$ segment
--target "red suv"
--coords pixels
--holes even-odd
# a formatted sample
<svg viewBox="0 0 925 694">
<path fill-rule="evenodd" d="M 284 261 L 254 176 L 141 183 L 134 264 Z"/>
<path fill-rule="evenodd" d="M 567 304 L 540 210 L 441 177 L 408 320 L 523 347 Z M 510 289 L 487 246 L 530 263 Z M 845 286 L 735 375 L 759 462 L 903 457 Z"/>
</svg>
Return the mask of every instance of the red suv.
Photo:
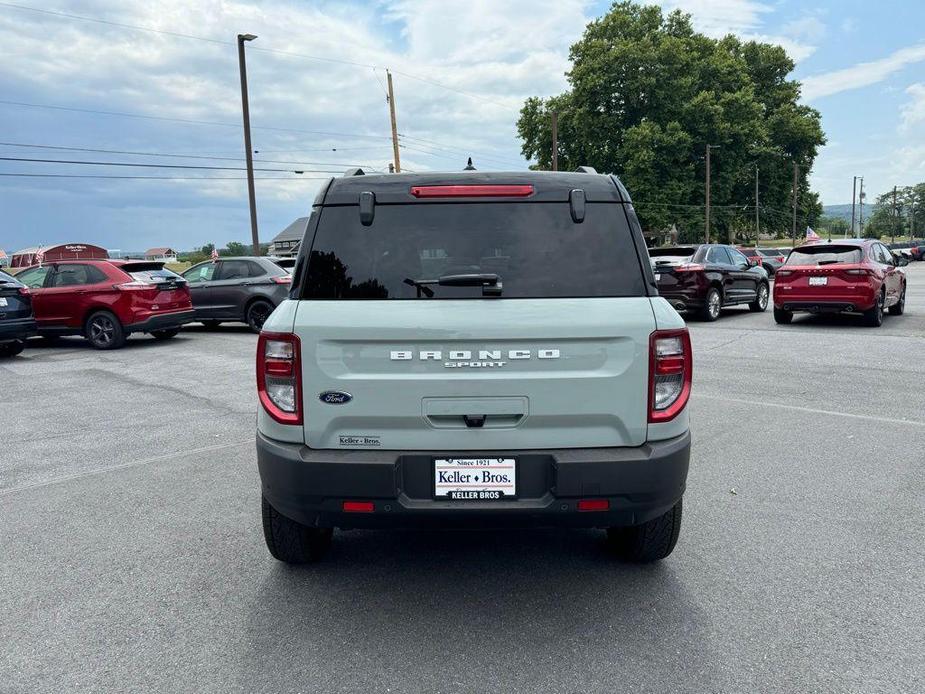
<svg viewBox="0 0 925 694">
<path fill-rule="evenodd" d="M 55 262 L 30 268 L 18 273 L 17 279 L 31 289 L 32 302 L 39 335 L 50 337 L 83 334 L 96 349 L 114 349 L 123 345 L 128 335 L 135 332 L 149 333 L 157 339 L 167 339 L 176 335 L 182 325 L 193 320 L 194 315 L 189 288 L 182 277 L 163 267 L 163 263 L 113 260 L 76 260 Z"/>
<path fill-rule="evenodd" d="M 895 257 L 883 244 L 875 240 L 846 240 L 833 243 L 813 242 L 794 249 L 783 266 L 777 271 L 773 295 L 775 321 L 780 324 L 790 323 L 795 312 L 826 313 L 862 313 L 866 324 L 877 327 L 882 323 L 885 308 L 893 315 L 901 315 L 904 311 L 906 292 L 906 275 L 898 267 L 908 264 L 908 259 Z"/>
</svg>

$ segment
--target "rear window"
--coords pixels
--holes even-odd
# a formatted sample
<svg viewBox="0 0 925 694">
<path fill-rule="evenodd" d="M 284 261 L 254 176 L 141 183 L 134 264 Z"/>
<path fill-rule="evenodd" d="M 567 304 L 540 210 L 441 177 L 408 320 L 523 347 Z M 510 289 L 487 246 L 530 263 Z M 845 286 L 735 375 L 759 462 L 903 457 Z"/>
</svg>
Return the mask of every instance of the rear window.
<svg viewBox="0 0 925 694">
<path fill-rule="evenodd" d="M 863 257 L 863 251 L 859 246 L 834 245 L 826 244 L 795 249 L 791 252 L 786 262 L 787 265 L 818 265 L 842 263 L 860 263 Z"/>
<path fill-rule="evenodd" d="M 623 208 L 615 204 L 587 203 L 584 222 L 573 223 L 567 203 L 438 203 L 376 206 L 373 225 L 362 226 L 357 206 L 327 207 L 322 210 L 312 248 L 301 298 L 318 299 L 429 299 L 482 298 L 482 287 L 427 285 L 432 292 L 420 292 L 414 283 L 453 275 L 494 274 L 502 281 L 504 298 L 616 297 L 645 295 L 644 278 Z"/>
<path fill-rule="evenodd" d="M 128 274 L 136 281 L 143 282 L 147 284 L 159 284 L 172 281 L 177 282 L 177 281 L 185 283 L 187 281 L 179 275 L 165 268 L 154 270 L 148 270 L 128 271 Z"/>
</svg>

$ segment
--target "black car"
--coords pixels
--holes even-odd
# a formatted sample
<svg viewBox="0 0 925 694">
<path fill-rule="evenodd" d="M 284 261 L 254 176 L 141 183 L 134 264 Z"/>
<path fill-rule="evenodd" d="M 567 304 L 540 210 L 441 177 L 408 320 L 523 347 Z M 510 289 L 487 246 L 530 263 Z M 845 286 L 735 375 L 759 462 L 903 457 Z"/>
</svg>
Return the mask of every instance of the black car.
<svg viewBox="0 0 925 694">
<path fill-rule="evenodd" d="M 22 352 L 25 346 L 25 338 L 35 333 L 36 325 L 33 314 L 31 298 L 29 291 L 22 283 L 4 272 L 0 272 L 0 357 L 14 356 Z"/>
<path fill-rule="evenodd" d="M 695 311 L 703 320 L 714 321 L 718 318 L 723 307 L 743 304 L 747 304 L 752 311 L 764 311 L 767 307 L 770 295 L 768 274 L 762 267 L 752 265 L 744 255 L 732 246 L 721 244 L 701 244 L 697 245 L 653 248 L 649 252 L 659 292 L 678 312 Z"/>
<path fill-rule="evenodd" d="M 253 331 L 259 333 L 265 321 L 279 303 L 287 297 L 291 282 L 291 275 L 267 257 L 234 257 L 200 263 L 183 272 L 183 276 L 189 284 L 195 313 L 195 319 L 208 327 L 214 327 L 223 322 L 242 322 L 248 324 Z"/>
</svg>

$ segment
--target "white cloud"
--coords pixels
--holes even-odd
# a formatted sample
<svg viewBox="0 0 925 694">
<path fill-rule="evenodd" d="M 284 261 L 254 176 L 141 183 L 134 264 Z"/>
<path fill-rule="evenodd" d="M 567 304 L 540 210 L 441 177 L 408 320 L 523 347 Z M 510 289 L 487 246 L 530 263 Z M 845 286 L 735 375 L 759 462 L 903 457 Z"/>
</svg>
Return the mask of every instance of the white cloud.
<svg viewBox="0 0 925 694">
<path fill-rule="evenodd" d="M 916 83 L 909 86 L 905 91 L 912 99 L 901 107 L 901 114 L 903 127 L 910 128 L 914 125 L 925 121 L 925 83 Z"/>
<path fill-rule="evenodd" d="M 692 20 L 696 29 L 711 37 L 719 38 L 732 33 L 746 41 L 753 40 L 782 46 L 796 63 L 805 60 L 816 51 L 815 43 L 825 35 L 825 25 L 814 15 L 806 15 L 785 25 L 781 33 L 770 34 L 760 31 L 768 14 L 773 13 L 774 9 L 771 5 L 753 0 L 662 0 L 661 4 L 668 12 L 677 9 L 692 15 Z"/>
<path fill-rule="evenodd" d="M 853 89 L 864 87 L 881 81 L 909 65 L 925 61 L 925 43 L 899 49 L 883 59 L 861 63 L 846 68 L 808 77 L 803 80 L 803 94 L 807 101 Z"/>
</svg>

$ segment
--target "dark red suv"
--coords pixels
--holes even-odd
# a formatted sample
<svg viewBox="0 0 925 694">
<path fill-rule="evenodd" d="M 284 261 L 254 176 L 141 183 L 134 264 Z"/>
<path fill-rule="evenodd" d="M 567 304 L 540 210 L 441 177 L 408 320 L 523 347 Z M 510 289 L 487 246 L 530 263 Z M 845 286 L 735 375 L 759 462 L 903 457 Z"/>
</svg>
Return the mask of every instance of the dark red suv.
<svg viewBox="0 0 925 694">
<path fill-rule="evenodd" d="M 84 335 L 96 349 L 113 349 L 122 346 L 129 334 L 138 332 L 147 333 L 158 339 L 167 339 L 176 335 L 182 325 L 193 320 L 194 315 L 189 288 L 182 277 L 163 267 L 163 263 L 113 260 L 77 260 L 55 262 L 26 269 L 17 275 L 17 279 L 29 288 L 39 335 L 50 337 L 69 335 Z"/>
<path fill-rule="evenodd" d="M 898 268 L 909 263 L 905 257 L 895 257 L 885 245 L 875 240 L 848 240 L 833 243 L 812 242 L 794 249 L 783 266 L 777 271 L 773 297 L 775 319 L 777 323 L 789 324 L 795 312 L 826 313 L 862 313 L 866 324 L 877 327 L 882 323 L 885 309 L 895 316 L 904 313 L 907 280 L 904 272 Z"/>
</svg>

